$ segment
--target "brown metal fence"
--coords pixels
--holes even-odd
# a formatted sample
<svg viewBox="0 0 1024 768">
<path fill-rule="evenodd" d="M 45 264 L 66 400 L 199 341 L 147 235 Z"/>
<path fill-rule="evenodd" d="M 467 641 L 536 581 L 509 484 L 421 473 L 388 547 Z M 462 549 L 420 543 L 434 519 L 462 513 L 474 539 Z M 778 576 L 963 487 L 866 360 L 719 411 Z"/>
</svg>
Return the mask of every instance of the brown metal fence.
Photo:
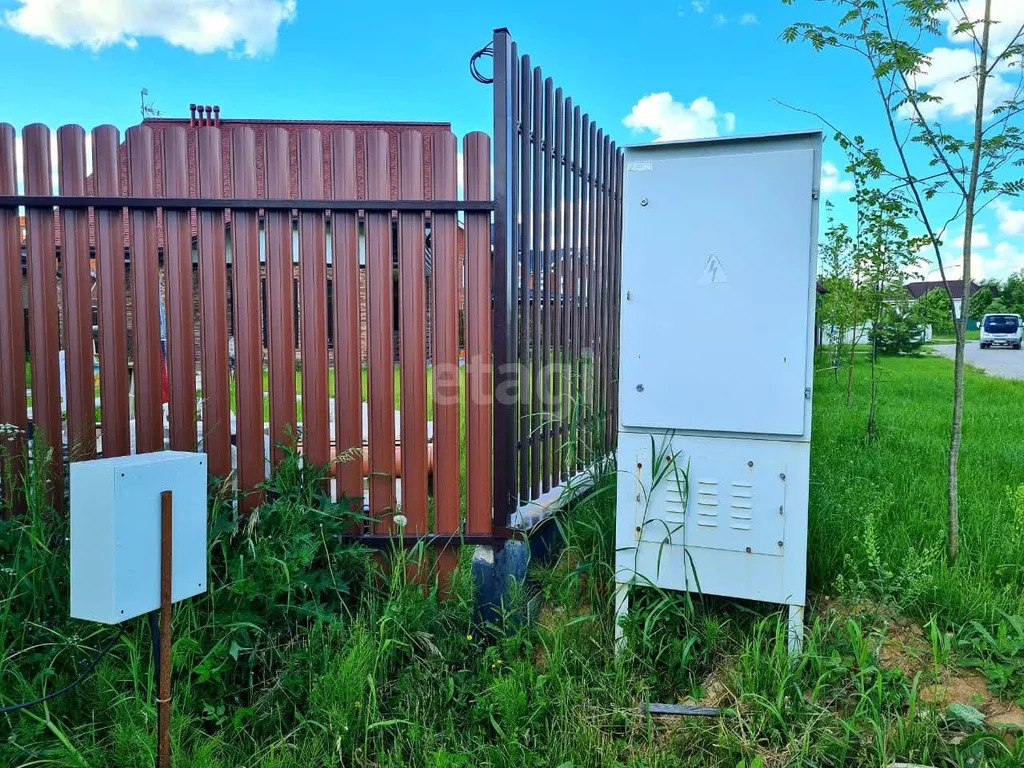
<svg viewBox="0 0 1024 768">
<path fill-rule="evenodd" d="M 394 137 L 383 131 L 266 128 L 258 138 L 251 127 L 166 126 L 156 141 L 149 125 L 130 128 L 121 143 L 117 128 L 102 125 L 91 132 L 91 173 L 87 173 L 87 131 L 73 124 L 57 130 L 57 158 L 50 157 L 50 129 L 36 123 L 23 129 L 24 169 L 16 168 L 14 128 L 0 126 L 0 421 L 32 432 L 33 446 L 63 447 L 69 460 L 169 449 L 206 451 L 213 476 L 232 478 L 244 509 L 259 504 L 258 485 L 283 456 L 280 446 L 297 439 L 306 459 L 334 463 L 334 494 L 363 500 L 372 521 L 360 535 L 380 543 L 398 532 L 392 517 L 401 511 L 406 538 L 491 541 L 509 536 L 517 511 L 559 490 L 614 447 L 623 154 L 595 123 L 522 54 L 503 29 L 494 33 L 494 194 L 492 200 L 490 137 L 478 132 L 464 137 L 464 199 L 458 200 L 458 142 L 451 132 L 426 137 L 410 129 L 397 138 L 397 179 L 391 179 Z M 52 463 L 54 489 L 63 486 L 63 461 Z M 20 473 L 25 458 L 14 452 L 6 471 Z M 63 349 L 66 397 L 62 401 L 59 356 Z M 7 486 L 7 509 L 18 508 L 16 494 Z M 457 251 L 464 227 L 465 271 Z M 424 273 L 428 241 L 432 275 Z"/>
<path fill-rule="evenodd" d="M 613 449 L 616 428 L 618 323 L 623 155 L 613 141 L 525 55 L 521 55 L 506 29 L 498 29 L 493 38 L 495 151 L 494 356 L 496 374 L 494 472 L 496 517 L 512 521 L 517 510 L 539 500 Z"/>
<path fill-rule="evenodd" d="M 411 130 L 399 137 L 397 198 L 393 198 L 388 133 L 335 130 L 328 141 L 312 127 L 291 137 L 281 128 L 268 128 L 259 159 L 252 128 L 168 127 L 157 146 L 148 126 L 129 128 L 122 146 L 116 128 L 104 125 L 92 131 L 92 175 L 86 180 L 86 131 L 74 124 L 58 129 L 57 158 L 50 158 L 50 129 L 36 123 L 23 130 L 24 169 L 16 168 L 14 128 L 0 124 L 0 421 L 31 433 L 33 447 L 63 447 L 70 460 L 170 449 L 206 451 L 214 476 L 234 478 L 244 506 L 258 504 L 257 487 L 282 454 L 275 446 L 299 438 L 304 457 L 321 464 L 340 457 L 334 477 L 339 496 L 368 498 L 368 539 L 393 532 L 392 518 L 401 508 L 407 536 L 434 534 L 442 539 L 491 535 L 491 398 L 468 395 L 490 389 L 490 140 L 475 132 L 462 140 L 467 194 L 457 200 L 457 138 L 449 132 L 425 137 Z M 400 364 L 395 366 L 393 250 L 398 256 Z M 188 197 L 189 141 L 194 141 L 199 196 Z M 460 273 L 457 242 L 460 213 L 466 232 L 466 277 Z M 432 329 L 434 397 L 428 402 L 427 327 Z M 298 157 L 298 197 L 289 198 L 289 152 Z M 361 368 L 360 308 L 367 317 L 368 369 Z M 459 361 L 459 315 L 463 312 L 469 351 L 464 368 Z M 357 156 L 365 162 L 366 199 L 356 199 Z M 425 153 L 432 153 L 432 195 L 424 194 L 423 167 Z M 464 528 L 460 487 L 464 462 L 469 470 Z M 429 239 L 434 277 L 426 280 L 423 255 Z M 67 396 L 62 407 L 59 356 L 63 349 Z M 54 488 L 62 488 L 63 461 L 52 462 Z M 333 272 L 332 315 L 328 315 L 327 269 Z M 120 181 L 119 152 L 127 164 L 126 183 Z M 161 345 L 161 310 L 165 313 L 166 354 Z M 10 469 L 20 473 L 24 457 L 13 455 Z M 9 509 L 19 505 L 12 488 L 6 487 Z M 460 414 L 466 413 L 466 440 L 460 440 Z M 28 359 L 25 354 L 25 305 L 28 311 Z M 19 169 L 24 171 L 24 195 L 16 187 Z M 60 194 L 51 188 L 55 161 Z M 162 393 L 165 372 L 168 396 L 165 416 Z M 193 271 L 198 271 L 198 301 L 194 294 Z M 363 416 L 364 375 L 368 416 Z M 292 288 L 297 267 L 297 302 Z"/>
</svg>

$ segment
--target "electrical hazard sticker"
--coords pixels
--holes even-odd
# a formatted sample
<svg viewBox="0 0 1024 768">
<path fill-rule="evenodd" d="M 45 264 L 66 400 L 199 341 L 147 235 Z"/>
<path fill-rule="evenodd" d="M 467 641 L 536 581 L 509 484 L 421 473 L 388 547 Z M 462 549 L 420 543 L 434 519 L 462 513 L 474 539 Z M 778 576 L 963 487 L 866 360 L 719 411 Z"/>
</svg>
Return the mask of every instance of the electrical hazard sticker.
<svg viewBox="0 0 1024 768">
<path fill-rule="evenodd" d="M 728 282 L 728 278 L 721 260 L 716 254 L 711 254 L 705 264 L 699 283 L 705 285 Z"/>
</svg>

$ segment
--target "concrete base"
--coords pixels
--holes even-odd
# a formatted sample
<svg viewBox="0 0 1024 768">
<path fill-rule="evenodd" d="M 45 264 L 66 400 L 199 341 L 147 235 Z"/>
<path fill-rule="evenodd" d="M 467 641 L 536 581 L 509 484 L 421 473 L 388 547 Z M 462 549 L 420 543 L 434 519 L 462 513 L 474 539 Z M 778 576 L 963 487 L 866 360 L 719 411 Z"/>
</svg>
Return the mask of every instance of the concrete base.
<svg viewBox="0 0 1024 768">
<path fill-rule="evenodd" d="M 477 621 L 484 623 L 501 623 L 504 615 L 503 602 L 510 585 L 514 583 L 522 584 L 525 580 L 530 558 L 529 543 L 519 540 L 510 540 L 499 550 L 491 546 L 477 546 L 474 551 L 472 566 L 472 571 L 477 593 Z"/>
<path fill-rule="evenodd" d="M 523 534 L 523 539 L 510 539 L 500 550 L 490 546 L 478 546 L 474 551 L 472 570 L 478 598 L 477 616 L 480 621 L 495 622 L 502 618 L 503 601 L 512 582 L 522 585 L 525 581 L 529 563 L 533 561 L 547 563 L 556 557 L 562 546 L 562 537 L 553 516 L 587 493 L 594 486 L 590 472 L 582 472 L 563 485 L 556 486 L 540 498 L 520 508 L 513 518 L 512 527 Z M 514 621 L 524 621 L 527 616 L 517 616 Z"/>
</svg>

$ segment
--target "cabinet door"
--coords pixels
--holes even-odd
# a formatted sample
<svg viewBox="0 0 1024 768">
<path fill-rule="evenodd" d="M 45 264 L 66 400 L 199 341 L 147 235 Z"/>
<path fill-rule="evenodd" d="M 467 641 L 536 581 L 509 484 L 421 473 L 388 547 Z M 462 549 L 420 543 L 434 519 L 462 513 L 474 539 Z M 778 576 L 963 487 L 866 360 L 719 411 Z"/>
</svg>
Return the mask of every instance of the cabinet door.
<svg viewBox="0 0 1024 768">
<path fill-rule="evenodd" d="M 815 155 L 811 148 L 657 159 L 654 149 L 651 162 L 632 163 L 626 184 L 626 216 L 623 249 L 621 364 L 621 423 L 627 427 L 648 427 L 717 432 L 801 435 L 805 432 L 805 390 L 812 320 L 813 245 L 811 241 Z"/>
</svg>

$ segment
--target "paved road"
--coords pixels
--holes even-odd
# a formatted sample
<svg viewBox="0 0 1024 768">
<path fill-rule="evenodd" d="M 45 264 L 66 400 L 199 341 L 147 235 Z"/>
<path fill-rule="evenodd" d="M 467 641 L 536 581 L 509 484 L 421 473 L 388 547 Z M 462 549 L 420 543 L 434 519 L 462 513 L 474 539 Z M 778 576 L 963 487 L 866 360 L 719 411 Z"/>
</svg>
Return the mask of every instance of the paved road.
<svg viewBox="0 0 1024 768">
<path fill-rule="evenodd" d="M 965 353 L 965 358 L 968 363 L 984 370 L 991 375 L 1006 378 L 1024 380 L 1024 350 L 1015 350 L 1003 347 L 981 350 L 978 341 L 967 342 Z M 931 347 L 936 353 L 949 358 L 953 358 L 955 347 L 950 344 L 939 344 Z"/>
</svg>

